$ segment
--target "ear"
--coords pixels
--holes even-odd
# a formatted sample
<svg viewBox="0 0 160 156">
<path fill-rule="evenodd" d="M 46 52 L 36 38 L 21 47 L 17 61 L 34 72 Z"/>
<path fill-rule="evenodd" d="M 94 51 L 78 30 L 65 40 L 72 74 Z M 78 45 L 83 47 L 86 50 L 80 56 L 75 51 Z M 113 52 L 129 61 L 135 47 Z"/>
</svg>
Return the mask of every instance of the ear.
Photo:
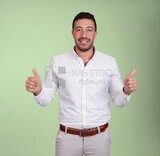
<svg viewBox="0 0 160 156">
<path fill-rule="evenodd" d="M 74 37 L 74 30 L 72 30 L 71 32 L 73 39 Z"/>
<path fill-rule="evenodd" d="M 95 30 L 94 38 L 96 38 L 98 32 L 96 31 Z"/>
</svg>

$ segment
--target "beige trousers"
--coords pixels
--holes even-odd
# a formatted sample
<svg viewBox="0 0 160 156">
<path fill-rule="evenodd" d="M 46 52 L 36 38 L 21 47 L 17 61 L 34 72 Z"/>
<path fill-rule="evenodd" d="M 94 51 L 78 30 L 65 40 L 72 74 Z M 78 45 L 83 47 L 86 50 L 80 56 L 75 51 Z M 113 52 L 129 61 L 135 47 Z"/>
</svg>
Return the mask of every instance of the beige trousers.
<svg viewBox="0 0 160 156">
<path fill-rule="evenodd" d="M 109 127 L 103 132 L 92 136 L 86 137 L 81 137 L 77 135 L 68 134 L 59 130 L 56 140 L 56 156 L 110 156 L 111 148 L 111 144 L 110 131 Z"/>
</svg>

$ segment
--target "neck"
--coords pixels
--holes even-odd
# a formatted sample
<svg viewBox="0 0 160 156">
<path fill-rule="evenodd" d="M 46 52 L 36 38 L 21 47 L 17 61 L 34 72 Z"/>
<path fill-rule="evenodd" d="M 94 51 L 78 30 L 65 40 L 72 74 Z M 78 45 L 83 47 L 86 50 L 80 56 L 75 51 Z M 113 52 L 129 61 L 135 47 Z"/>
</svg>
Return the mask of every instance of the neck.
<svg viewBox="0 0 160 156">
<path fill-rule="evenodd" d="M 81 57 L 85 65 L 89 62 L 89 60 L 93 57 L 95 49 L 93 48 L 95 47 L 93 47 L 87 51 L 85 51 L 85 52 L 80 50 L 76 47 L 74 48 L 78 56 Z"/>
</svg>

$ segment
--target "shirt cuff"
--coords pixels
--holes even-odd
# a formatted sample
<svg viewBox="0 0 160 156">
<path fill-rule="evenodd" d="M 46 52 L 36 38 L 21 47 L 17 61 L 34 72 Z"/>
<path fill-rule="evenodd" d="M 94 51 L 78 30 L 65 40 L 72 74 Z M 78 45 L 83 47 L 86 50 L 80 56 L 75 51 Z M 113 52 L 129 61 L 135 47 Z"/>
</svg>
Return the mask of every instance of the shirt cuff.
<svg viewBox="0 0 160 156">
<path fill-rule="evenodd" d="M 122 92 L 123 97 L 124 96 L 127 101 L 129 101 L 131 97 L 131 93 L 130 95 L 125 94 L 123 90 Z"/>
<path fill-rule="evenodd" d="M 39 92 L 41 93 L 36 96 L 34 96 L 34 97 L 36 101 L 36 102 L 40 104 L 43 100 L 44 98 L 45 100 L 45 94 L 46 96 L 44 89 L 42 88 L 41 92 Z"/>
</svg>

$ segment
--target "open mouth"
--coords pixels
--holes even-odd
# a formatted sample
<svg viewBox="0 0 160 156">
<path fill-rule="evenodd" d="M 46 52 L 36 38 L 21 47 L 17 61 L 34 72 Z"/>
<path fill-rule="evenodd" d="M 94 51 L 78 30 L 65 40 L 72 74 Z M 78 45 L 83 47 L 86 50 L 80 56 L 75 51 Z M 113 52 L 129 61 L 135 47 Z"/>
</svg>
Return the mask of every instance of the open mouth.
<svg viewBox="0 0 160 156">
<path fill-rule="evenodd" d="M 89 41 L 89 39 L 81 39 L 78 41 L 82 44 L 87 44 Z"/>
</svg>

